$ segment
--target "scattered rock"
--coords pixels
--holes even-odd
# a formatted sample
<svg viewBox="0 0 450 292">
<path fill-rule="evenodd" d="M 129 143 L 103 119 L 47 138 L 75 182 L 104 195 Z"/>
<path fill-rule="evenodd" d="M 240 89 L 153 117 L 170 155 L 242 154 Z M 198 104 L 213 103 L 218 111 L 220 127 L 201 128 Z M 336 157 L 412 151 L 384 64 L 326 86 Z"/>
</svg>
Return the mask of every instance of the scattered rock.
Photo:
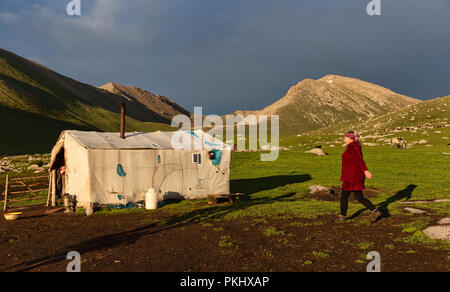
<svg viewBox="0 0 450 292">
<path fill-rule="evenodd" d="M 311 150 L 304 152 L 307 153 L 314 154 L 320 156 L 325 156 L 327 155 L 323 150 L 318 148 L 315 148 Z"/>
<path fill-rule="evenodd" d="M 261 150 L 266 151 L 288 151 L 292 149 L 290 148 L 278 146 L 273 146 L 265 145 L 261 147 Z"/>
<path fill-rule="evenodd" d="M 379 145 L 375 143 L 370 143 L 366 142 L 362 144 L 365 146 L 373 147 Z"/>
<path fill-rule="evenodd" d="M 433 201 L 404 201 L 402 202 L 398 202 L 401 204 L 421 204 L 426 203 L 430 203 Z"/>
<path fill-rule="evenodd" d="M 429 227 L 424 230 L 423 231 L 425 235 L 432 239 L 438 239 L 443 240 L 450 241 L 450 225 L 442 225 L 440 226 L 433 226 Z"/>
<path fill-rule="evenodd" d="M 28 169 L 29 170 L 36 170 L 40 168 L 39 165 L 35 164 L 33 164 L 29 166 Z"/>
<path fill-rule="evenodd" d="M 445 225 L 450 224 L 450 217 L 445 218 L 441 219 L 438 223 L 440 225 Z"/>
<path fill-rule="evenodd" d="M 412 208 L 406 207 L 408 208 L 405 208 L 406 211 L 416 214 L 422 214 L 427 213 L 426 211 L 418 209 Z"/>
<path fill-rule="evenodd" d="M 427 144 L 428 142 L 428 141 L 424 139 L 422 140 L 421 140 L 417 143 L 419 144 L 423 145 L 421 144 Z"/>
<path fill-rule="evenodd" d="M 404 204 L 420 204 L 435 203 L 450 202 L 450 199 L 435 199 L 437 200 L 424 201 L 426 200 L 414 201 L 405 201 L 399 202 L 397 203 Z"/>
<path fill-rule="evenodd" d="M 329 190 L 330 189 L 319 185 L 314 185 L 309 187 L 310 192 L 308 193 L 312 194 L 318 192 L 328 192 Z"/>
</svg>

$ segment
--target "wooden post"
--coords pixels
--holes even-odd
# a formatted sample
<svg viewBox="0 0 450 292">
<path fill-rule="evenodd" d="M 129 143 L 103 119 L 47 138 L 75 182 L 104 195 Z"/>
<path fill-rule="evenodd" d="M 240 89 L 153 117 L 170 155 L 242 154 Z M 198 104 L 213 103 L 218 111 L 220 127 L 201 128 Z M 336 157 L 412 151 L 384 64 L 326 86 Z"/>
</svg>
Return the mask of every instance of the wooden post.
<svg viewBox="0 0 450 292">
<path fill-rule="evenodd" d="M 56 207 L 56 187 L 57 189 L 56 180 L 56 170 L 52 170 L 52 207 Z"/>
<path fill-rule="evenodd" d="M 9 176 L 7 173 L 6 177 L 5 192 L 4 208 L 3 211 L 5 212 L 7 208 L 8 191 Z"/>
<path fill-rule="evenodd" d="M 53 173 L 49 172 L 49 185 L 48 190 L 47 201 L 46 206 L 49 207 L 50 201 L 51 189 L 52 191 L 51 187 L 52 189 L 52 174 Z"/>
</svg>

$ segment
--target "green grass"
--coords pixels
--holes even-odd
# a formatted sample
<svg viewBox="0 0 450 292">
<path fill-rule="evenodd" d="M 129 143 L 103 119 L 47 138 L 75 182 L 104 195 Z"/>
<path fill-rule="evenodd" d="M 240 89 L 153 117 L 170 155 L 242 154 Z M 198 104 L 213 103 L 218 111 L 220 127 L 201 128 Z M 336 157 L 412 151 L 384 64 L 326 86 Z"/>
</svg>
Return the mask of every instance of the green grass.
<svg viewBox="0 0 450 292">
<path fill-rule="evenodd" d="M 361 242 L 363 243 L 359 243 L 358 246 L 360 249 L 364 250 L 368 250 L 370 248 L 374 247 L 374 243 L 372 242 Z"/>
<path fill-rule="evenodd" d="M 324 258 L 328 258 L 330 257 L 330 253 L 321 251 L 313 251 L 313 253 L 312 253 L 315 258 L 324 259 Z"/>
<path fill-rule="evenodd" d="M 219 242 L 219 247 L 226 248 L 228 248 L 233 247 L 234 243 L 231 241 L 231 237 L 229 236 L 221 236 L 221 238 Z"/>
<path fill-rule="evenodd" d="M 44 191 L 36 194 L 30 194 L 18 195 L 10 196 L 7 204 L 8 208 L 20 207 L 30 205 L 40 205 L 46 203 L 47 199 L 47 193 L 48 192 Z M 2 199 L 1 204 L 2 207 L 4 202 L 4 201 Z"/>
<path fill-rule="evenodd" d="M 385 248 L 392 250 L 394 250 L 396 248 L 395 245 L 389 244 L 385 244 Z"/>
<path fill-rule="evenodd" d="M 269 227 L 269 228 L 265 230 L 264 235 L 268 237 L 273 236 L 277 236 L 284 235 L 285 233 L 284 231 L 278 230 L 274 227 Z"/>
<path fill-rule="evenodd" d="M 418 231 L 420 231 L 424 229 L 431 224 L 431 219 L 426 217 L 419 217 L 413 222 L 405 224 L 402 225 L 402 233 L 414 233 Z"/>
</svg>

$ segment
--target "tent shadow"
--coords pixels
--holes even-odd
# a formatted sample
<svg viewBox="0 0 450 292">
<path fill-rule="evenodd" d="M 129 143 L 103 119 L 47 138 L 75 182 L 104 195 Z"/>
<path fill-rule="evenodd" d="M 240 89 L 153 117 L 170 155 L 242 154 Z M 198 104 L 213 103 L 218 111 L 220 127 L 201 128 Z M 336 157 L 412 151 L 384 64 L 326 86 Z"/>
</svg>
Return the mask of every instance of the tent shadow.
<svg viewBox="0 0 450 292">
<path fill-rule="evenodd" d="M 231 185 L 232 193 L 241 192 L 239 193 L 251 194 L 284 186 L 292 184 L 301 183 L 308 181 L 312 179 L 311 175 L 307 174 L 301 175 L 283 175 L 264 177 L 260 178 L 246 179 L 232 180 Z"/>
<path fill-rule="evenodd" d="M 376 220 L 378 221 L 382 219 L 390 217 L 388 207 L 391 204 L 404 199 L 405 200 L 410 200 L 412 196 L 413 191 L 417 188 L 417 185 L 413 184 L 409 184 L 405 189 L 399 191 L 394 195 L 388 198 L 383 202 L 377 205 L 377 209 L 382 212 L 383 215 L 379 218 Z M 354 219 L 360 215 L 365 211 L 367 210 L 367 208 L 363 208 L 354 213 L 349 219 Z"/>
<path fill-rule="evenodd" d="M 233 204 L 227 204 L 199 209 L 169 218 L 168 220 L 161 224 L 154 223 L 134 229 L 129 231 L 110 234 L 82 241 L 75 245 L 62 248 L 59 252 L 41 257 L 1 269 L 0 271 L 9 271 L 24 272 L 48 265 L 58 263 L 66 260 L 67 251 L 77 251 L 81 254 L 126 246 L 133 244 L 143 237 L 191 224 L 195 224 L 201 222 L 206 218 L 210 220 L 220 219 L 225 217 L 230 213 L 254 206 L 274 203 L 285 200 L 290 200 L 297 193 L 291 192 L 275 197 L 258 197 L 246 202 L 237 202 Z M 304 175 L 276 176 L 265 178 L 245 180 L 239 180 L 238 185 L 243 186 L 245 181 L 255 187 L 260 191 L 296 183 L 304 182 L 312 179 L 310 174 Z M 236 189 L 241 192 L 243 189 Z M 258 189 L 257 184 L 260 184 Z"/>
</svg>

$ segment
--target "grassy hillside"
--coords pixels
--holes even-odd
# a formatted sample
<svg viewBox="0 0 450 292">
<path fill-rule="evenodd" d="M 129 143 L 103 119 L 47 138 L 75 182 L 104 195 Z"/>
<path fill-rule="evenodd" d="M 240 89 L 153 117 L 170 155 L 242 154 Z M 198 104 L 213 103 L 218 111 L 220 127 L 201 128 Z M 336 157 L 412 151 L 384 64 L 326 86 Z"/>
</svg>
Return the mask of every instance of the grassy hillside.
<svg viewBox="0 0 450 292">
<path fill-rule="evenodd" d="M 0 126 L 2 138 L 0 140 L 0 155 L 11 155 L 29 153 L 49 153 L 57 139 L 61 131 L 69 129 L 95 131 L 101 130 L 94 127 L 85 126 L 45 117 L 35 114 L 0 106 Z M 127 119 L 127 131 L 139 131 L 150 132 L 159 130 L 166 131 L 174 130 L 169 125 L 147 122 L 149 123 L 139 122 L 131 119 Z M 117 131 L 121 128 L 118 120 L 120 115 L 114 114 L 116 117 L 111 118 L 110 131 Z"/>
<path fill-rule="evenodd" d="M 0 143 L 0 154 L 11 154 L 49 152 L 51 146 L 56 140 L 61 130 L 68 129 L 76 129 L 106 131 L 118 131 L 120 127 L 120 103 L 127 102 L 127 131 L 143 131 L 166 130 L 172 129 L 169 125 L 157 123 L 161 121 L 168 121 L 141 104 L 128 101 L 121 96 L 84 84 L 63 76 L 49 69 L 4 50 L 0 49 L 0 129 L 2 136 Z"/>
<path fill-rule="evenodd" d="M 348 130 L 353 129 L 365 134 L 380 134 L 393 133 L 400 131 L 408 130 L 412 132 L 416 132 L 423 129 L 441 127 L 450 124 L 450 96 L 438 98 L 419 103 L 393 112 L 371 118 L 351 120 L 327 127 L 311 132 L 312 135 L 323 134 L 341 134 Z"/>
</svg>

